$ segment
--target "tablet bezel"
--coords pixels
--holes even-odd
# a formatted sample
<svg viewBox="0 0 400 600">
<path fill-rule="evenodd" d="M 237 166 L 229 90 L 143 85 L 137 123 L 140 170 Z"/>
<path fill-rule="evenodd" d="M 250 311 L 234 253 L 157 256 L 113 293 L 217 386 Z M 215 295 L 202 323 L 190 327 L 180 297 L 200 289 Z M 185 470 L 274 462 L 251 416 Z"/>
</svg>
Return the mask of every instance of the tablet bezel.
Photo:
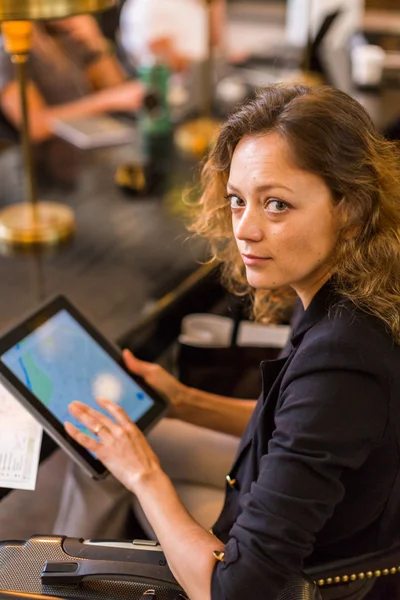
<svg viewBox="0 0 400 600">
<path fill-rule="evenodd" d="M 105 466 L 91 454 L 68 435 L 63 425 L 18 378 L 8 368 L 1 359 L 4 354 L 59 312 L 65 309 L 86 331 L 153 400 L 155 404 L 139 420 L 136 424 L 144 433 L 167 413 L 169 406 L 167 399 L 161 396 L 140 377 L 130 372 L 125 365 L 119 348 L 102 335 L 73 304 L 64 295 L 58 295 L 4 333 L 0 338 L 0 379 L 5 386 L 42 425 L 45 430 L 57 443 L 93 477 L 98 478 L 104 477 L 108 472 Z M 77 399 L 71 397 L 71 401 Z M 83 398 L 78 400 L 84 402 Z"/>
</svg>

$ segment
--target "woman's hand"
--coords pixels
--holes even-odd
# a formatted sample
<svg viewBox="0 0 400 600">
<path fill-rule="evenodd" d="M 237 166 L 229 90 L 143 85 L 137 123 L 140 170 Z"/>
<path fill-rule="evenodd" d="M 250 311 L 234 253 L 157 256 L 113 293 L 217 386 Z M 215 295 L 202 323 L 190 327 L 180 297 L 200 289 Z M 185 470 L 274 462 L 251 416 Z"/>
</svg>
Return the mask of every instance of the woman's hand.
<svg viewBox="0 0 400 600">
<path fill-rule="evenodd" d="M 174 72 L 183 72 L 187 70 L 190 65 L 190 59 L 181 53 L 177 51 L 173 42 L 170 37 L 160 37 L 149 42 L 149 49 L 152 54 L 157 57 L 160 63 L 166 65 Z"/>
<path fill-rule="evenodd" d="M 72 438 L 86 449 L 94 453 L 97 457 L 118 480 L 129 490 L 136 494 L 141 485 L 162 474 L 159 461 L 143 434 L 131 420 L 123 409 L 113 402 L 103 399 L 97 399 L 98 404 L 114 418 L 112 419 L 80 402 L 73 402 L 69 407 L 70 413 L 89 430 L 97 436 L 97 440 L 82 432 L 69 422 L 65 422 L 65 429 Z"/>
<path fill-rule="evenodd" d="M 137 111 L 142 105 L 145 95 L 145 87 L 140 81 L 129 81 L 106 89 L 99 93 L 103 97 L 105 106 L 104 109 L 111 112 L 129 112 Z"/>
<path fill-rule="evenodd" d="M 211 581 L 212 572 L 215 565 L 214 550 L 222 551 L 224 546 L 222 542 L 195 522 L 183 505 L 169 477 L 162 471 L 158 459 L 143 435 L 120 407 L 112 402 L 101 399 L 98 404 L 110 413 L 115 421 L 77 401 L 69 406 L 71 414 L 98 437 L 98 441 L 81 432 L 69 422 L 65 424 L 66 431 L 73 439 L 96 455 L 116 478 L 130 491 L 135 494 L 164 551 L 172 572 L 182 586 L 193 600 L 204 600 L 210 598 Z"/>
<path fill-rule="evenodd" d="M 127 368 L 133 373 L 141 377 L 153 388 L 168 399 L 172 406 L 173 412 L 168 416 L 179 418 L 180 414 L 180 407 L 184 404 L 190 402 L 190 389 L 179 381 L 158 364 L 146 362 L 138 359 L 128 350 L 124 350 L 123 357 Z"/>
<path fill-rule="evenodd" d="M 173 409 L 169 416 L 195 425 L 235 436 L 241 437 L 247 425 L 256 404 L 256 400 L 248 399 L 228 398 L 184 385 L 171 375 L 159 365 L 145 362 L 137 359 L 126 349 L 123 354 L 126 366 L 129 370 L 145 379 L 147 383 L 170 401 Z"/>
</svg>

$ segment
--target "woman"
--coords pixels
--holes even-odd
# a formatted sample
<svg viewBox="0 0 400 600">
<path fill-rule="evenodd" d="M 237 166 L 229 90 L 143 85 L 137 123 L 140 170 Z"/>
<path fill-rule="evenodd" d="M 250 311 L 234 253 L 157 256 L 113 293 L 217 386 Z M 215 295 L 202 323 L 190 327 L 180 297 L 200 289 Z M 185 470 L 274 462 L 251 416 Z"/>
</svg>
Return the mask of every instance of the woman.
<svg viewBox="0 0 400 600">
<path fill-rule="evenodd" d="M 291 338 L 292 348 L 287 358 L 261 364 L 263 387 L 259 401 L 244 432 L 237 456 L 228 478 L 225 505 L 212 533 L 203 529 L 188 514 L 146 440 L 118 406 L 104 399 L 98 401 L 110 418 L 74 401 L 70 413 L 99 437 L 92 439 L 67 422 L 66 430 L 74 439 L 97 455 L 109 469 L 137 497 L 164 550 L 172 571 L 192 600 L 212 599 L 275 598 L 290 578 L 309 565 L 390 547 L 400 532 L 400 413 L 397 402 L 400 395 L 400 310 L 400 202 L 398 150 L 379 134 L 365 111 L 354 99 L 331 87 L 273 86 L 267 87 L 226 121 L 204 171 L 204 192 L 195 229 L 210 238 L 216 258 L 224 262 L 227 276 L 240 294 L 253 289 L 255 314 L 260 318 L 282 308 L 275 300 L 276 290 L 289 289 L 299 297 L 306 311 Z M 174 410 L 182 419 L 223 430 L 233 407 L 222 402 L 217 406 L 177 395 Z M 142 364 L 127 356 L 128 367 L 143 374 L 174 400 L 174 382 L 161 378 L 159 368 Z M 360 580 L 341 587 L 326 588 L 324 598 L 363 598 L 374 583 Z M 244 428 L 249 412 L 241 403 L 235 411 L 235 433 Z"/>
<path fill-rule="evenodd" d="M 34 142 L 42 142 L 52 137 L 54 128 L 53 121 L 58 118 L 66 119 L 102 113 L 109 111 L 134 111 L 140 107 L 143 97 L 143 87 L 138 81 L 128 82 L 121 66 L 113 53 L 109 43 L 102 34 L 94 18 L 87 14 L 62 20 L 36 23 L 33 30 L 32 48 L 29 65 L 31 82 L 27 92 L 30 115 L 31 137 Z M 17 130 L 21 127 L 21 111 L 18 84 L 16 80 L 12 63 L 4 48 L 3 43 L 0 48 L 0 108 L 6 118 Z"/>
<path fill-rule="evenodd" d="M 102 34 L 93 16 L 81 15 L 67 19 L 34 23 L 32 45 L 28 64 L 30 81 L 27 89 L 30 135 L 35 148 L 34 156 L 40 183 L 46 185 L 52 182 L 69 185 L 73 183 L 82 164 L 82 153 L 62 139 L 55 137 L 57 119 L 72 119 L 112 112 L 136 111 L 142 104 L 144 93 L 142 83 L 128 80 L 109 43 Z M 22 121 L 22 115 L 19 88 L 11 60 L 5 49 L 5 39 L 0 37 L 0 139 L 16 142 Z M 20 166 L 17 158 L 12 150 L 1 156 L 2 172 L 9 173 L 13 180 L 11 187 L 18 186 Z M 8 203 L 10 198 L 3 198 Z"/>
<path fill-rule="evenodd" d="M 137 81 L 127 81 L 126 75 L 107 41 L 102 34 L 93 16 L 81 15 L 62 20 L 35 23 L 33 28 L 32 47 L 28 63 L 30 80 L 27 91 L 31 141 L 35 144 L 34 155 L 39 176 L 43 175 L 41 183 L 52 181 L 68 184 L 73 183 L 82 161 L 82 155 L 76 148 L 54 136 L 56 129 L 55 124 L 58 119 L 72 119 L 120 111 L 134 111 L 141 107 L 144 94 L 143 85 Z M 4 47 L 4 38 L 0 38 L 0 138 L 15 142 L 18 138 L 17 133 L 21 129 L 22 117 L 19 88 L 11 60 Z M 12 188 L 15 184 L 20 165 L 15 163 L 15 157 L 12 151 L 1 157 L 2 171 L 13 176 Z"/>
</svg>

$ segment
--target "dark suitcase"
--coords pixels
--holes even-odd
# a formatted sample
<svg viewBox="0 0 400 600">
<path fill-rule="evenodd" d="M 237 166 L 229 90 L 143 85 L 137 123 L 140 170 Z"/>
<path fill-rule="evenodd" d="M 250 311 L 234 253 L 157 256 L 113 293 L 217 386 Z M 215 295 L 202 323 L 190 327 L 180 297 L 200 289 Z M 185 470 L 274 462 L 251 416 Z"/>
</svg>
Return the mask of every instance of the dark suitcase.
<svg viewBox="0 0 400 600">
<path fill-rule="evenodd" d="M 189 600 L 169 570 L 161 548 L 157 543 L 149 541 L 120 542 L 112 541 L 84 541 L 79 539 L 55 536 L 34 536 L 25 542 L 17 541 L 8 541 L 0 542 L 0 600 L 58 600 L 62 599 L 77 600 Z M 299 577 L 289 583 L 276 600 L 321 600 L 318 588 L 307 578 Z M 249 591 L 249 599 L 260 600 L 256 598 Z"/>
<path fill-rule="evenodd" d="M 85 600 L 121 600 L 125 599 L 134 600 L 188 600 L 186 596 L 172 575 L 160 546 L 153 542 L 141 541 L 136 542 L 85 541 L 74 538 L 54 536 L 34 536 L 26 541 L 8 541 L 0 542 L 0 598 L 33 598 L 38 595 Z"/>
</svg>

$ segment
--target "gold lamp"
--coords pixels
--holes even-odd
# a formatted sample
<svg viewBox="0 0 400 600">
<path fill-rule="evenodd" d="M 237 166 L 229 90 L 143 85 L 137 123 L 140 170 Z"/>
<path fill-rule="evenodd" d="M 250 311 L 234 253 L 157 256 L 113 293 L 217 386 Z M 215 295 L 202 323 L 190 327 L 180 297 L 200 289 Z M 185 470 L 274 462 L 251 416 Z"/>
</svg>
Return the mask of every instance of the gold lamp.
<svg viewBox="0 0 400 600">
<path fill-rule="evenodd" d="M 28 198 L 26 202 L 0 210 L 0 239 L 3 243 L 28 245 L 37 244 L 56 244 L 67 238 L 73 232 L 75 225 L 74 213 L 66 206 L 58 203 L 38 201 L 29 130 L 29 117 L 26 92 L 27 82 L 26 67 L 31 46 L 32 34 L 32 20 L 59 19 L 79 14 L 96 12 L 115 6 L 116 0 L 0 0 L 0 19 L 4 40 L 5 48 L 14 64 L 19 85 L 22 114 L 21 135 L 25 166 Z"/>
<path fill-rule="evenodd" d="M 208 15 L 208 50 L 207 55 L 203 69 L 203 78 L 202 85 L 204 94 L 202 116 L 187 122 L 178 127 L 175 132 L 175 143 L 184 153 L 201 158 L 208 150 L 213 142 L 221 124 L 212 117 L 212 106 L 214 87 L 213 77 L 214 57 L 212 38 L 212 6 L 213 0 L 206 0 L 206 4 Z"/>
</svg>

